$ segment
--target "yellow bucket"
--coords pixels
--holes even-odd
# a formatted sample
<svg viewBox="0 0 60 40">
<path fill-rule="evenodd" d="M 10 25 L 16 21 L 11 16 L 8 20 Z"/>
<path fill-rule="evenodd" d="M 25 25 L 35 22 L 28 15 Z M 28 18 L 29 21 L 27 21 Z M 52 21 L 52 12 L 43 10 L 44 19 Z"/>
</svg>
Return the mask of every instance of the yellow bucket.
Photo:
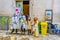
<svg viewBox="0 0 60 40">
<path fill-rule="evenodd" d="M 46 35 L 47 33 L 48 23 L 46 22 L 41 22 L 41 33 L 42 35 Z"/>
</svg>

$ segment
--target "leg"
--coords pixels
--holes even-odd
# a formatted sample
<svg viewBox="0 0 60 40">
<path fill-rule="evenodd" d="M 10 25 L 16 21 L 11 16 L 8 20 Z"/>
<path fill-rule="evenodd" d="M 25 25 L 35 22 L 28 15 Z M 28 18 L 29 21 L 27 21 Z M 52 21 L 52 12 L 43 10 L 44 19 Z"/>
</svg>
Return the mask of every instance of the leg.
<svg viewBox="0 0 60 40">
<path fill-rule="evenodd" d="M 21 34 L 23 34 L 23 29 L 21 29 Z"/>
<path fill-rule="evenodd" d="M 29 34 L 29 28 L 28 30 L 28 36 Z"/>
<path fill-rule="evenodd" d="M 24 35 L 25 33 L 25 27 L 24 29 Z"/>
<path fill-rule="evenodd" d="M 21 25 L 21 34 L 23 34 L 23 25 Z"/>
<path fill-rule="evenodd" d="M 16 32 L 17 34 L 17 30 L 16 28 Z"/>
<path fill-rule="evenodd" d="M 31 30 L 29 29 L 28 31 L 28 35 L 30 35 L 31 34 Z"/>
<path fill-rule="evenodd" d="M 31 30 L 29 30 L 29 34 L 31 34 Z"/>
<path fill-rule="evenodd" d="M 15 32 L 14 31 L 14 30 L 13 28 L 11 33 Z"/>
<path fill-rule="evenodd" d="M 30 33 L 31 35 L 31 31 L 30 29 Z"/>
</svg>

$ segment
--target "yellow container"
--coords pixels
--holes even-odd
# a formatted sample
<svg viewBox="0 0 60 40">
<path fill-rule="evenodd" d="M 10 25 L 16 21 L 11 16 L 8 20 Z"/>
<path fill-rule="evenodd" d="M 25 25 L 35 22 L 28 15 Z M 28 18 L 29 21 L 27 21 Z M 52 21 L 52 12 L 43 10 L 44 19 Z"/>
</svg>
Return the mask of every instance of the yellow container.
<svg viewBox="0 0 60 40">
<path fill-rule="evenodd" d="M 46 35 L 47 33 L 48 23 L 46 22 L 41 22 L 41 33 L 42 35 Z"/>
</svg>

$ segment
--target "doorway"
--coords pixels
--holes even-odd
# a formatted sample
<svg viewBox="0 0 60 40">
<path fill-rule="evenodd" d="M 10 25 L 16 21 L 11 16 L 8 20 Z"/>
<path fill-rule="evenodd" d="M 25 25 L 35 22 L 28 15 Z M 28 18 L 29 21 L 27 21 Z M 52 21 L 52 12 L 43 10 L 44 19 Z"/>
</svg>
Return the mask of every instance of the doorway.
<svg viewBox="0 0 60 40">
<path fill-rule="evenodd" d="M 29 1 L 23 1 L 23 12 L 26 17 L 26 21 L 28 19 L 29 13 Z"/>
<path fill-rule="evenodd" d="M 21 8 L 23 10 L 19 10 L 21 11 L 20 15 L 21 13 L 24 14 L 26 16 L 26 20 L 28 18 L 29 14 L 29 0 L 25 0 L 21 1 L 16 1 L 16 6 L 17 8 Z"/>
</svg>

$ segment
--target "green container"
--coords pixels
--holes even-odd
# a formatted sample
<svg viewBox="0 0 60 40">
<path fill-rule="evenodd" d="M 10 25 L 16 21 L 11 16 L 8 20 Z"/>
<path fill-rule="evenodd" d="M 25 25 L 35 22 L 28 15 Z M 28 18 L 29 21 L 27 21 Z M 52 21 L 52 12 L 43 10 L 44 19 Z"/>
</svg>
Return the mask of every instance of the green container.
<svg viewBox="0 0 60 40">
<path fill-rule="evenodd" d="M 41 32 L 41 25 L 39 21 L 38 26 L 38 31 L 40 35 Z"/>
</svg>

